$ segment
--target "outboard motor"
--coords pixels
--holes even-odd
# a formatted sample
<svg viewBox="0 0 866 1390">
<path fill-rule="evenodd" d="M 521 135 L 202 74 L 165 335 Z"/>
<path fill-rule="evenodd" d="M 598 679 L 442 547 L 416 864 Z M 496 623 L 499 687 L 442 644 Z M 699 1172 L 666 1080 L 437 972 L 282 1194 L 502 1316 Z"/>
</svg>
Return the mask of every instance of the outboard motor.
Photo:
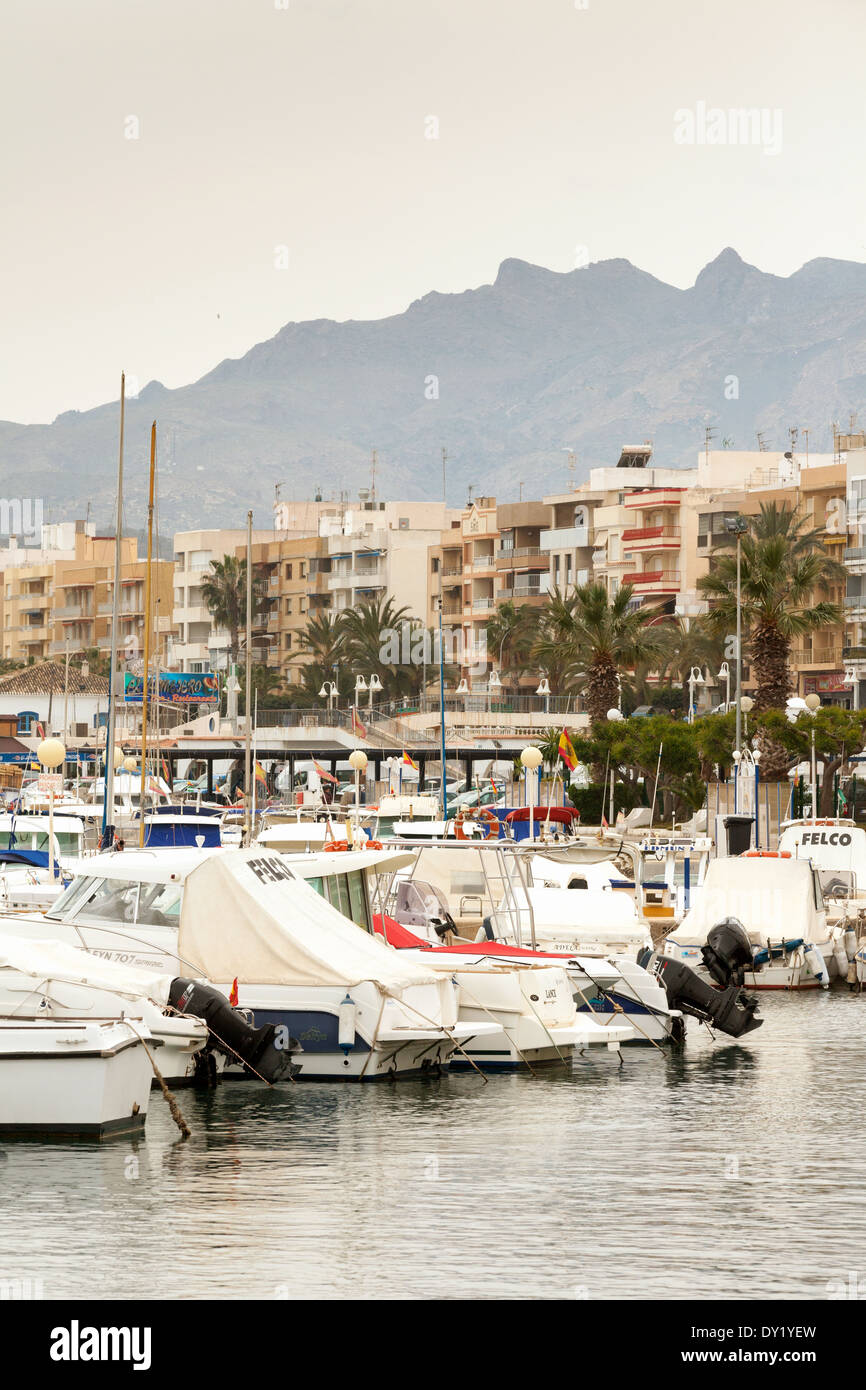
<svg viewBox="0 0 866 1390">
<path fill-rule="evenodd" d="M 453 937 L 457 935 L 457 929 L 453 919 L 450 913 L 446 911 L 441 916 L 430 918 L 430 924 L 441 941 L 447 942 L 447 935 L 450 931 Z"/>
<path fill-rule="evenodd" d="M 743 924 L 734 917 L 729 917 L 717 924 L 708 932 L 707 941 L 701 951 L 705 966 L 711 976 L 722 989 L 731 984 L 742 986 L 744 982 L 744 968 L 753 964 L 753 954 L 751 944 Z"/>
<path fill-rule="evenodd" d="M 647 951 L 639 958 L 639 964 L 654 974 L 665 988 L 670 1006 L 710 1024 L 729 1036 L 738 1037 L 761 1026 L 764 1020 L 756 1017 L 758 1000 L 744 993 L 738 985 L 732 984 L 725 988 L 716 988 L 702 980 L 692 969 L 673 957 Z"/>
<path fill-rule="evenodd" d="M 173 980 L 169 992 L 168 1002 L 178 1013 L 194 1015 L 207 1023 L 209 1035 L 207 1049 L 221 1052 L 230 1064 L 241 1060 L 255 1074 L 269 1082 L 287 1078 L 299 1070 L 291 1057 L 302 1050 L 298 1040 L 279 1033 L 275 1025 L 269 1023 L 256 1029 L 247 1023 L 240 1011 L 234 1009 L 225 996 L 212 987 L 189 979 L 178 977 Z"/>
</svg>

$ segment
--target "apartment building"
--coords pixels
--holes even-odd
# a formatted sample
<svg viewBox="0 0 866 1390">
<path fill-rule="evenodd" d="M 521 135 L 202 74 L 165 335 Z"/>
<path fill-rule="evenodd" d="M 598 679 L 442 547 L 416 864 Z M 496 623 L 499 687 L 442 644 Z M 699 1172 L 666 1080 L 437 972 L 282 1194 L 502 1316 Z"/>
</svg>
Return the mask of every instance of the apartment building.
<svg viewBox="0 0 866 1390">
<path fill-rule="evenodd" d="M 488 651 L 487 629 L 500 604 L 507 602 L 541 608 L 550 589 L 549 556 L 541 543 L 542 532 L 549 518 L 549 507 L 537 500 L 498 505 L 494 497 L 482 496 L 474 499 L 428 549 L 427 623 L 434 627 L 438 622 L 439 587 L 441 582 L 443 624 L 453 631 L 452 647 L 463 677 L 479 688 L 485 685 L 490 670 L 497 666 L 498 653 Z"/>
<path fill-rule="evenodd" d="M 246 529 L 210 529 L 175 533 L 174 537 L 173 592 L 170 605 L 174 631 L 167 654 L 168 663 L 178 671 L 191 673 L 225 669 L 228 661 L 229 634 L 215 626 L 210 613 L 203 601 L 201 587 L 205 577 L 211 573 L 211 564 L 237 552 L 246 553 Z M 260 530 L 253 533 L 254 544 L 273 539 L 273 532 Z"/>
<path fill-rule="evenodd" d="M 1 552 L 3 599 L 3 656 L 16 661 L 40 661 L 93 648 L 108 655 L 111 647 L 111 620 L 113 603 L 115 538 L 96 536 L 90 526 L 80 521 L 44 527 L 40 550 L 13 546 Z M 146 560 L 138 558 L 135 538 L 121 539 L 121 589 L 119 612 L 118 656 L 130 660 L 140 656 L 144 642 Z M 164 635 L 170 630 L 172 595 L 170 562 L 155 560 L 152 566 L 154 614 Z"/>
<path fill-rule="evenodd" d="M 285 683 L 296 680 L 305 658 L 299 641 L 312 615 L 325 612 L 336 616 L 364 602 L 390 598 L 412 616 L 423 620 L 427 607 L 425 559 L 428 549 L 458 512 L 441 504 L 377 500 L 371 492 L 363 490 L 356 501 L 338 500 L 278 504 L 275 510 L 275 532 L 253 547 L 253 563 L 264 575 L 267 597 L 266 611 L 258 616 L 254 628 L 254 643 L 260 659 L 281 672 Z"/>
</svg>

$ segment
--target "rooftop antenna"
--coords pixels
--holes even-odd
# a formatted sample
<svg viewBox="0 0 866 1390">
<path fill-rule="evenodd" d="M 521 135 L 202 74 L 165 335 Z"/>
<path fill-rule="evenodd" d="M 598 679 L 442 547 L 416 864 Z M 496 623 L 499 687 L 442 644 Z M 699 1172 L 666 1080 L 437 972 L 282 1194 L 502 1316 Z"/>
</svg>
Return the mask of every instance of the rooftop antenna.
<svg viewBox="0 0 866 1390">
<path fill-rule="evenodd" d="M 709 460 L 710 444 L 716 433 L 716 431 L 714 427 L 707 425 L 705 428 L 705 460 L 708 468 L 709 466 Z"/>
<path fill-rule="evenodd" d="M 377 459 L 377 451 L 374 447 L 372 451 L 370 477 L 371 481 L 370 492 L 370 498 L 371 502 L 375 503 L 376 497 L 376 481 Z"/>
<path fill-rule="evenodd" d="M 757 431 L 756 434 L 759 451 L 764 452 L 768 451 L 768 445 L 765 438 L 765 433 L 761 431 Z"/>
<path fill-rule="evenodd" d="M 564 451 L 568 452 L 568 461 L 567 465 L 570 477 L 570 488 L 573 490 L 576 486 L 575 480 L 576 470 L 576 452 L 571 448 L 565 447 Z"/>
<path fill-rule="evenodd" d="M 810 431 L 808 427 L 804 427 L 802 432 L 804 437 L 805 461 L 806 466 L 808 467 L 809 455 L 809 437 Z"/>
<path fill-rule="evenodd" d="M 791 450 L 792 454 L 796 451 L 799 431 L 798 432 L 798 427 L 794 426 L 788 429 Z"/>
<path fill-rule="evenodd" d="M 441 450 L 442 468 L 443 496 L 443 505 L 447 505 L 446 472 L 446 464 L 448 457 L 448 455 L 444 446 Z"/>
<path fill-rule="evenodd" d="M 474 489 L 476 485 L 472 484 L 468 484 L 468 502 L 467 504 L 470 508 L 472 504 L 472 494 Z"/>
</svg>

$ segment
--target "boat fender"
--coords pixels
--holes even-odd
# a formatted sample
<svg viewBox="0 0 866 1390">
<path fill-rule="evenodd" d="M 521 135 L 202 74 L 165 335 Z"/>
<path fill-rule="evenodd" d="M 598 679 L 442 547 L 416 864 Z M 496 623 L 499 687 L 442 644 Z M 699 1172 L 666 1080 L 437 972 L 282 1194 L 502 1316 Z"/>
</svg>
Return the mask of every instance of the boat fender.
<svg viewBox="0 0 866 1390">
<path fill-rule="evenodd" d="M 476 942 L 488 941 L 493 942 L 495 938 L 490 917 L 483 918 L 482 924 L 477 933 L 475 939 Z"/>
<path fill-rule="evenodd" d="M 855 957 L 857 948 L 856 935 L 851 927 L 846 927 L 843 938 L 846 957 L 848 961 L 852 961 Z"/>
<path fill-rule="evenodd" d="M 338 1007 L 338 1044 L 347 1055 L 355 1043 L 357 1006 L 351 996 L 347 993 Z"/>
<path fill-rule="evenodd" d="M 815 944 L 810 942 L 805 946 L 804 957 L 811 973 L 823 987 L 827 987 L 829 983 L 829 977 L 827 968 L 822 955 Z"/>
<path fill-rule="evenodd" d="M 843 979 L 847 977 L 848 961 L 848 957 L 842 936 L 835 938 L 833 949 L 833 953 L 836 964 L 839 977 Z"/>
</svg>

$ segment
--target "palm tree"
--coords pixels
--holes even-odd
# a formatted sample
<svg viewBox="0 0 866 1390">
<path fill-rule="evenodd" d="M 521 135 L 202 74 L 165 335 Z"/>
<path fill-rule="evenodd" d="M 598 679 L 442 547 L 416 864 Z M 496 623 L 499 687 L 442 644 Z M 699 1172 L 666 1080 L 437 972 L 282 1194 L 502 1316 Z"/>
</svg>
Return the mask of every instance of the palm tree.
<svg viewBox="0 0 866 1390">
<path fill-rule="evenodd" d="M 495 662 L 501 673 L 503 669 L 514 677 L 515 694 L 518 687 L 520 674 L 525 669 L 531 653 L 536 626 L 537 615 L 530 605 L 516 605 L 513 600 L 505 600 L 498 607 L 487 628 L 487 653 L 490 660 Z"/>
<path fill-rule="evenodd" d="M 419 643 L 424 632 L 405 606 L 397 606 L 390 596 L 365 601 L 343 612 L 341 620 L 341 659 L 355 675 L 378 675 L 385 693 L 392 697 L 407 691 L 412 686 L 412 664 L 422 664 L 415 661 L 410 640 L 408 654 L 404 650 L 403 634 L 405 625 L 414 634 L 417 627 Z M 410 659 L 410 665 L 405 664 L 406 654 Z"/>
<path fill-rule="evenodd" d="M 240 632 L 246 623 L 247 561 L 227 554 L 222 561 L 210 561 L 210 573 L 204 577 L 201 587 L 202 597 L 217 626 L 229 632 L 229 659 L 232 664 L 237 663 L 240 649 Z M 253 617 L 262 611 L 265 601 L 264 581 L 261 575 L 254 570 L 252 577 L 252 595 Z"/>
<path fill-rule="evenodd" d="M 544 614 L 542 636 L 533 648 L 533 656 L 550 671 L 552 666 L 559 665 L 562 683 L 581 685 L 591 722 L 605 719 L 607 711 L 619 703 L 619 669 L 650 660 L 661 650 L 663 639 L 658 623 L 662 610 L 645 606 L 635 609 L 630 606 L 634 587 L 626 583 L 611 598 L 604 584 L 594 582 L 576 588 L 568 597 L 554 591 Z"/>
<path fill-rule="evenodd" d="M 810 529 L 801 514 L 783 503 L 761 504 L 761 514 L 748 518 L 749 526 L 741 541 L 741 609 L 743 634 L 751 643 L 751 663 L 756 679 L 755 704 L 758 710 L 783 707 L 792 687 L 789 660 L 792 640 L 843 620 L 841 606 L 818 596 L 845 579 L 846 569 L 823 550 L 818 529 Z M 698 580 L 698 587 L 712 603 L 709 619 L 716 632 L 730 634 L 736 628 L 736 557 L 732 552 L 714 555 L 712 571 Z M 725 545 L 736 544 L 732 538 Z"/>
</svg>

